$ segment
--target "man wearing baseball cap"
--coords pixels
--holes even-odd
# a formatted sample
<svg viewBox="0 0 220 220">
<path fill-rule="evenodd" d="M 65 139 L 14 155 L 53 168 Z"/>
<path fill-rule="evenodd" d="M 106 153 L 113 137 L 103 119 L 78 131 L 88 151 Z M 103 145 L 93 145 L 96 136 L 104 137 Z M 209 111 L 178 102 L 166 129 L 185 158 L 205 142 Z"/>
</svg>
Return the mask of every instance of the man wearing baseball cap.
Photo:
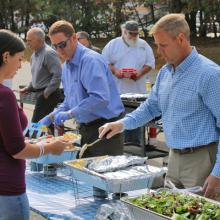
<svg viewBox="0 0 220 220">
<path fill-rule="evenodd" d="M 115 78 L 120 94 L 131 93 L 135 93 L 142 94 L 146 93 L 146 76 L 155 66 L 155 60 L 154 55 L 152 49 L 149 45 L 145 40 L 139 38 L 139 30 L 137 21 L 130 20 L 121 25 L 122 36 L 116 38 L 111 40 L 104 48 L 102 52 L 103 55 L 106 59 Z M 125 142 L 128 143 L 140 144 L 140 131 L 132 132 L 129 131 L 129 135 L 127 131 L 125 133 Z"/>
</svg>

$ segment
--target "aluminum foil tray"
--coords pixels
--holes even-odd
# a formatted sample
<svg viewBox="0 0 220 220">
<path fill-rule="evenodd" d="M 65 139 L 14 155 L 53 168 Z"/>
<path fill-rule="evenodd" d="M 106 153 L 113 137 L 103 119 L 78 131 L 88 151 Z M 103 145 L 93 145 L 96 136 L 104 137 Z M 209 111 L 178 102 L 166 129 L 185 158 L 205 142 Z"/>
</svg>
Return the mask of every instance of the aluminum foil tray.
<svg viewBox="0 0 220 220">
<path fill-rule="evenodd" d="M 140 207 L 136 206 L 128 201 L 126 201 L 126 198 L 121 198 L 121 200 L 124 204 L 125 203 L 129 210 L 131 215 L 132 215 L 132 219 L 143 220 L 171 220 L 171 218 L 167 217 L 164 216 L 154 212 L 150 210 L 144 209 Z"/>
<path fill-rule="evenodd" d="M 141 195 L 137 196 L 124 197 L 120 199 L 128 208 L 130 213 L 132 217 L 132 219 L 143 220 L 172 220 L 172 218 L 170 217 L 165 216 L 148 209 L 145 209 L 137 206 L 131 203 L 128 199 L 131 198 L 135 198 L 141 196 Z M 210 202 L 220 207 L 220 203 L 214 200 L 209 199 L 189 192 L 185 192 L 184 194 L 192 196 L 194 196 L 202 198 L 209 202 Z"/>
<path fill-rule="evenodd" d="M 144 166 L 148 166 L 149 170 L 151 170 L 152 171 L 148 174 L 142 174 L 133 178 L 129 178 L 127 177 L 119 179 L 109 178 L 104 175 L 105 174 L 95 172 L 95 171 L 90 170 L 87 168 L 87 164 L 92 161 L 97 160 L 104 158 L 105 157 L 95 157 L 91 158 L 79 159 L 72 161 L 64 162 L 64 163 L 70 170 L 73 178 L 80 181 L 87 182 L 94 186 L 107 191 L 110 193 L 125 192 L 130 191 L 147 188 L 150 188 L 152 184 L 155 177 L 163 175 L 165 172 L 163 169 L 147 165 L 142 165 Z"/>
<path fill-rule="evenodd" d="M 128 93 L 124 93 L 126 94 L 121 94 L 120 96 L 122 100 L 133 101 L 144 101 L 148 98 L 149 94 L 145 93 L 147 94 Z"/>
<path fill-rule="evenodd" d="M 75 149 L 69 150 L 64 150 L 64 152 L 60 155 L 54 155 L 50 154 L 42 156 L 38 158 L 30 159 L 30 161 L 35 162 L 41 164 L 48 164 L 59 163 L 63 163 L 65 161 L 72 160 L 76 159 L 76 157 L 78 153 L 80 150 L 80 148 L 78 147 L 73 148 Z"/>
</svg>

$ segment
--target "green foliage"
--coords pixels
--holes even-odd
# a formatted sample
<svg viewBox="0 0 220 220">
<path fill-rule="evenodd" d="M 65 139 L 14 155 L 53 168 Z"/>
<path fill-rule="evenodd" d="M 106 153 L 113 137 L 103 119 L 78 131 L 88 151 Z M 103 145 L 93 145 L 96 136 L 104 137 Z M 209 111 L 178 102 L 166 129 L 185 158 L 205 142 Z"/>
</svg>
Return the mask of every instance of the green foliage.
<svg viewBox="0 0 220 220">
<path fill-rule="evenodd" d="M 180 12 L 185 13 L 193 34 L 196 36 L 206 36 L 208 31 L 215 32 L 215 37 L 216 37 L 220 22 L 220 0 L 168 0 L 164 1 L 156 0 L 62 0 L 64 1 L 56 0 L 0 0 L 0 28 L 7 28 L 20 33 L 28 30 L 33 22 L 44 22 L 48 28 L 54 21 L 61 19 L 66 19 L 72 23 L 77 31 L 84 30 L 91 34 L 94 37 L 102 37 L 104 36 L 109 38 L 117 36 L 121 34 L 120 25 L 129 19 L 134 19 L 138 21 L 146 38 L 148 29 L 147 26 L 157 21 L 164 13 L 171 12 Z M 137 11 L 137 7 L 142 5 L 149 8 L 150 13 L 141 19 Z M 200 12 L 200 26 L 195 22 Z M 158 8 L 158 5 L 162 5 L 165 4 L 170 8 Z"/>
</svg>

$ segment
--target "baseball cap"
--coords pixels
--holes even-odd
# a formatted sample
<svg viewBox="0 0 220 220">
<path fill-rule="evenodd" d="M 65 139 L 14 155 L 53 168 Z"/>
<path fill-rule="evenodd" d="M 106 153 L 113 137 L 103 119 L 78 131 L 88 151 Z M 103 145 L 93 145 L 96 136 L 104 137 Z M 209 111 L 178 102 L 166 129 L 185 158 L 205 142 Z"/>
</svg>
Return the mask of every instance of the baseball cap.
<svg viewBox="0 0 220 220">
<path fill-rule="evenodd" d="M 125 29 L 129 31 L 136 32 L 138 32 L 138 23 L 136 21 L 132 20 L 131 21 L 127 21 L 125 24 Z"/>
</svg>

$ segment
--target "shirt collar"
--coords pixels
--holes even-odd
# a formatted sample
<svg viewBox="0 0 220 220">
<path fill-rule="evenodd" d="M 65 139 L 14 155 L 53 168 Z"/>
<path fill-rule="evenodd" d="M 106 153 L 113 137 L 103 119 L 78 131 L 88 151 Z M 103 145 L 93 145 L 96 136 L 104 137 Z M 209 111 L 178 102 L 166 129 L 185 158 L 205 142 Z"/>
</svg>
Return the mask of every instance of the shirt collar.
<svg viewBox="0 0 220 220">
<path fill-rule="evenodd" d="M 79 43 L 77 43 L 76 49 L 74 54 L 71 60 L 66 62 L 68 63 L 66 64 L 72 64 L 78 66 L 80 61 L 81 55 L 83 50 L 83 46 Z"/>
<path fill-rule="evenodd" d="M 121 36 L 122 40 L 127 47 L 131 47 L 129 45 L 125 40 L 123 36 L 122 37 Z"/>
<path fill-rule="evenodd" d="M 41 48 L 37 49 L 35 53 L 37 56 L 43 51 L 46 46 L 45 42 L 44 44 Z"/>
<path fill-rule="evenodd" d="M 185 72 L 191 65 L 197 57 L 198 55 L 198 53 L 195 47 L 192 47 L 192 50 L 190 54 L 175 68 L 177 70 L 174 72 L 178 71 Z M 169 64 L 167 64 L 167 69 L 168 67 L 169 71 L 172 71 L 173 69 L 173 65 Z"/>
</svg>

